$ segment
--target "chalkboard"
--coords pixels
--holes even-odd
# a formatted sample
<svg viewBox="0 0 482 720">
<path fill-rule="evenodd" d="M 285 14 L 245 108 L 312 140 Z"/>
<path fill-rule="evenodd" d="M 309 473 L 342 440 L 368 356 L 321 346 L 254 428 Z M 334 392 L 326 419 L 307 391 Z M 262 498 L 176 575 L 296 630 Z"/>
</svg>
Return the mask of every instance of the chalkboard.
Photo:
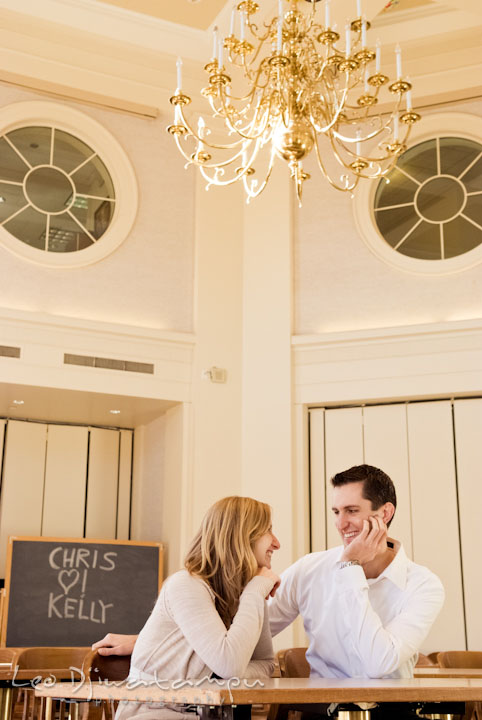
<svg viewBox="0 0 482 720">
<path fill-rule="evenodd" d="M 6 578 L 6 607 L 2 637 L 7 647 L 58 646 L 89 646 L 108 632 L 134 634 L 138 633 L 146 621 L 155 603 L 162 582 L 162 544 L 65 538 L 13 537 L 9 539 Z"/>
</svg>

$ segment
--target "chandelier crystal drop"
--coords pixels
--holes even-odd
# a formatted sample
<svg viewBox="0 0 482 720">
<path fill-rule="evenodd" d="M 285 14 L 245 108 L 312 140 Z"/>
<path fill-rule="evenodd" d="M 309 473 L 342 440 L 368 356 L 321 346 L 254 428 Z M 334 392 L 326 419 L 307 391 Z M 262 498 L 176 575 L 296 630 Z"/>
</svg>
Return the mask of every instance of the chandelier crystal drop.
<svg viewBox="0 0 482 720">
<path fill-rule="evenodd" d="M 212 185 L 223 186 L 242 181 L 249 200 L 258 196 L 268 183 L 276 157 L 288 163 L 301 207 L 303 182 L 310 177 L 303 167 L 303 161 L 313 152 L 322 175 L 338 190 L 352 192 L 361 178 L 377 178 L 389 172 L 406 146 L 411 127 L 421 116 L 412 109 L 410 82 L 403 78 L 400 47 L 396 48 L 397 78 L 392 82 L 381 71 L 381 52 L 379 42 L 373 50 L 367 44 L 367 32 L 371 25 L 361 14 L 361 0 L 357 0 L 357 17 L 345 26 L 344 39 L 330 21 L 330 0 L 324 0 L 324 23 L 317 22 L 317 0 L 282 0 L 278 0 L 278 14 L 260 27 L 253 20 L 260 6 L 253 0 L 242 0 L 233 6 L 230 34 L 223 39 L 214 28 L 212 57 L 205 67 L 209 83 L 200 91 L 210 106 L 209 128 L 201 115 L 195 127 L 185 114 L 191 99 L 182 89 L 182 60 L 177 62 L 177 91 L 169 100 L 174 107 L 174 122 L 167 128 L 187 162 L 186 166 L 196 165 L 207 182 L 207 189 Z M 392 113 L 376 113 L 380 90 L 385 86 L 394 97 Z M 402 110 L 403 95 L 407 106 Z"/>
</svg>

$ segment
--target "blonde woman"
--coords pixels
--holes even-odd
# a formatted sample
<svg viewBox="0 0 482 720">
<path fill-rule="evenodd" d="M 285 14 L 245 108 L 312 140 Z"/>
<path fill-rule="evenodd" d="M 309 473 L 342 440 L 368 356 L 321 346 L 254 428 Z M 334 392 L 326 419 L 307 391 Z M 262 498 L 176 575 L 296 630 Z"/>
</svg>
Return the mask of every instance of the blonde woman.
<svg viewBox="0 0 482 720">
<path fill-rule="evenodd" d="M 169 577 L 164 584 L 153 611 L 137 639 L 132 656 L 130 679 L 144 681 L 171 681 L 216 676 L 220 678 L 268 677 L 275 666 L 265 598 L 274 594 L 281 580 L 271 569 L 271 555 L 280 545 L 272 531 L 270 506 L 247 497 L 227 497 L 214 504 L 207 512 L 185 558 L 185 568 Z M 162 708 L 128 703 L 119 707 L 116 718 L 124 720 L 135 713 L 157 718 L 180 717 L 173 713 L 174 708 Z M 117 641 L 119 636 L 109 635 L 93 647 L 104 648 L 103 654 L 111 654 L 105 646 Z"/>
</svg>

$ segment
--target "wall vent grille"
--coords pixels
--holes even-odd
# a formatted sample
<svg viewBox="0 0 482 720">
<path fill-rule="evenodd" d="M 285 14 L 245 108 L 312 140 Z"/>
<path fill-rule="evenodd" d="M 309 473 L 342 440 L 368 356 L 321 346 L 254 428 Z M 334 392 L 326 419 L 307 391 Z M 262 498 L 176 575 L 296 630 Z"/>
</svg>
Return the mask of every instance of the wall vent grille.
<svg viewBox="0 0 482 720">
<path fill-rule="evenodd" d="M 20 358 L 21 354 L 21 348 L 12 346 L 6 346 L 0 345 L 0 356 L 15 358 Z"/>
<path fill-rule="evenodd" d="M 64 364 L 76 365 L 80 366 L 107 369 L 128 372 L 133 372 L 149 374 L 154 374 L 154 364 L 121 360 L 109 358 L 103 358 L 65 353 L 64 356 Z"/>
</svg>

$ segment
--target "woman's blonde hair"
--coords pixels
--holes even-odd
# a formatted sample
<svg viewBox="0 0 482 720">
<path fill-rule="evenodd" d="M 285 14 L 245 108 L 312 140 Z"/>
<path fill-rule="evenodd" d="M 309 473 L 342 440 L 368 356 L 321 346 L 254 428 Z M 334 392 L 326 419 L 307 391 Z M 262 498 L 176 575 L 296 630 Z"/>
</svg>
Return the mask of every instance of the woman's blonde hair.
<svg viewBox="0 0 482 720">
<path fill-rule="evenodd" d="M 216 607 L 225 625 L 228 629 L 237 610 L 240 596 L 245 586 L 257 574 L 258 566 L 253 550 L 255 542 L 271 528 L 271 510 L 268 505 L 248 497 L 231 496 L 221 499 L 210 508 L 204 517 L 200 528 L 192 542 L 184 561 L 185 567 L 191 574 L 204 580 L 211 588 L 214 593 Z"/>
</svg>

